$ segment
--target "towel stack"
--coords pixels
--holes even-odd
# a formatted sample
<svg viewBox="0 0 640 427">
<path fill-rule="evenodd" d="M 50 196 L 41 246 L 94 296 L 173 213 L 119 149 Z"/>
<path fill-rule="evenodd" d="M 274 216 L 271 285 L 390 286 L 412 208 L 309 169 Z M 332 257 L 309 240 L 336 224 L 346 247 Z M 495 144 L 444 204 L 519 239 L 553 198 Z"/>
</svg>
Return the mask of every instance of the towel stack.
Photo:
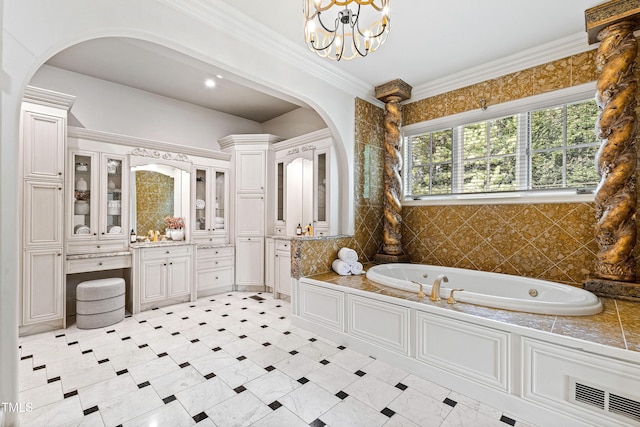
<svg viewBox="0 0 640 427">
<path fill-rule="evenodd" d="M 356 251 L 346 247 L 344 247 L 339 250 L 337 259 L 333 261 L 332 266 L 333 270 L 340 275 L 349 275 L 351 274 L 358 275 L 363 273 L 363 266 L 358 260 L 358 256 Z"/>
</svg>

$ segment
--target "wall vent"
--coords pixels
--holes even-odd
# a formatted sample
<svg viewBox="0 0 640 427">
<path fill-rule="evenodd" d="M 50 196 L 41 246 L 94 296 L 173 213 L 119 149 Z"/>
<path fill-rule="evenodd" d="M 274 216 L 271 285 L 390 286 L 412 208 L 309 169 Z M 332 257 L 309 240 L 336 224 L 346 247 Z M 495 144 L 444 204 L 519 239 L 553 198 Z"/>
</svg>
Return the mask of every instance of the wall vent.
<svg viewBox="0 0 640 427">
<path fill-rule="evenodd" d="M 635 400 L 604 389 L 603 387 L 592 384 L 587 385 L 584 381 L 573 378 L 569 378 L 569 400 L 583 407 L 586 406 L 596 409 L 604 415 L 611 415 L 617 418 L 623 417 L 640 423 L 640 400 Z"/>
</svg>

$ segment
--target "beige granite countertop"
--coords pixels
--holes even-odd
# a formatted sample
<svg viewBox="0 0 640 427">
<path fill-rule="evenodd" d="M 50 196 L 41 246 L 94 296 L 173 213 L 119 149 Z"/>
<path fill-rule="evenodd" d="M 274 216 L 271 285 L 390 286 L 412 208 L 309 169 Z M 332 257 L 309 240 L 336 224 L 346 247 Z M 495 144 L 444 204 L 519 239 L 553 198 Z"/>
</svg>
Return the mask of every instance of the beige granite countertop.
<svg viewBox="0 0 640 427">
<path fill-rule="evenodd" d="M 157 242 L 145 242 L 131 243 L 130 246 L 131 249 L 146 248 L 161 247 L 174 246 L 195 245 L 195 243 L 186 241 L 180 241 L 165 240 Z"/>
<path fill-rule="evenodd" d="M 459 302 L 453 305 L 447 304 L 446 300 L 432 302 L 428 298 L 418 299 L 417 293 L 405 291 L 382 285 L 367 279 L 365 275 L 341 276 L 333 272 L 314 275 L 308 278 L 351 288 L 433 305 L 446 310 L 451 310 L 501 322 L 583 340 L 617 348 L 640 352 L 640 303 L 610 298 L 600 298 L 604 308 L 600 314 L 585 316 L 561 316 L 526 313 L 486 307 Z"/>
<path fill-rule="evenodd" d="M 290 240 L 288 241 L 297 240 L 307 240 L 311 241 L 316 240 L 332 240 L 349 237 L 354 237 L 349 235 L 340 235 L 318 236 L 300 236 L 278 235 L 268 235 L 265 237 L 280 240 Z"/>
<path fill-rule="evenodd" d="M 128 251 L 120 251 L 118 252 L 113 252 L 97 253 L 85 254 L 67 255 L 65 260 L 76 260 L 89 259 L 100 258 L 120 256 L 128 256 L 132 253 Z"/>
</svg>

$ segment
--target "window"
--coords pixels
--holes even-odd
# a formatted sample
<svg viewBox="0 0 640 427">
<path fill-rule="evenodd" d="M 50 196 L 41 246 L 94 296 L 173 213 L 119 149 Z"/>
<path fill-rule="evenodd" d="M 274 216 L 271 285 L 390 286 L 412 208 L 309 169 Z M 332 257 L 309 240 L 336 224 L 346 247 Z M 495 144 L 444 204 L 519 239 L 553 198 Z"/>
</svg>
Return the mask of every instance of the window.
<svg viewBox="0 0 640 427">
<path fill-rule="evenodd" d="M 594 129 L 599 112 L 591 91 L 589 97 L 571 101 L 541 108 L 534 104 L 525 109 L 515 108 L 519 112 L 481 120 L 473 120 L 473 116 L 480 116 L 480 112 L 464 113 L 457 117 L 440 120 L 448 125 L 438 127 L 437 119 L 430 125 L 434 130 L 405 132 L 405 196 L 409 199 L 427 199 L 431 196 L 518 192 L 536 190 L 573 189 L 594 189 L 599 180 L 595 166 L 595 155 L 599 146 Z M 504 106 L 496 112 L 506 112 L 509 106 Z"/>
</svg>

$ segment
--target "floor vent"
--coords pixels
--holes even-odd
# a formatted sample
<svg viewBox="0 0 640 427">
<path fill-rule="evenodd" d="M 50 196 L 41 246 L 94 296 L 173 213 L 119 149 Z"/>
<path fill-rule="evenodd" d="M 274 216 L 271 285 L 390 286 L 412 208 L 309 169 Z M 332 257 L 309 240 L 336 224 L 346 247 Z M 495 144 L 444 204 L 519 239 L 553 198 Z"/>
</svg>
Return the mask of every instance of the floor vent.
<svg viewBox="0 0 640 427">
<path fill-rule="evenodd" d="M 250 298 L 255 300 L 260 301 L 264 300 L 266 298 L 261 297 L 258 295 L 253 295 L 248 298 Z"/>
<path fill-rule="evenodd" d="M 589 385 L 570 377 L 571 397 L 572 401 L 583 406 L 587 406 L 598 409 L 604 414 L 612 415 L 618 417 L 623 417 L 637 421 L 640 421 L 640 401 L 619 395 L 592 384 Z"/>
</svg>

